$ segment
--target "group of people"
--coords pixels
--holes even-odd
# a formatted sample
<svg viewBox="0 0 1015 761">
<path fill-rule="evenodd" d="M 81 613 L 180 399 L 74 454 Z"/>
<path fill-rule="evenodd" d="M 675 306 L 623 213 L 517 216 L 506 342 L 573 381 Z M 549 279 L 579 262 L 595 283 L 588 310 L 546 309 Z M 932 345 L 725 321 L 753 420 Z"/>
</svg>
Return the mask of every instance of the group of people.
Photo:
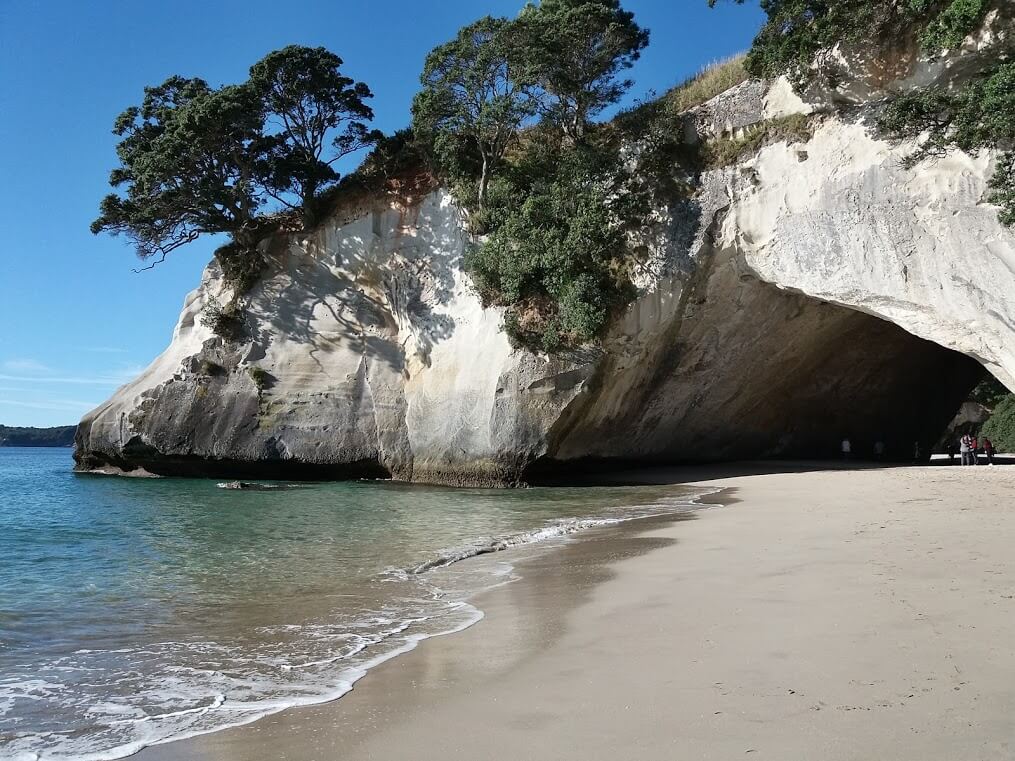
<svg viewBox="0 0 1015 761">
<path fill-rule="evenodd" d="M 993 464 L 995 451 L 993 444 L 989 438 L 985 437 L 980 442 L 976 436 L 967 433 L 960 437 L 959 442 L 959 453 L 961 457 L 961 465 L 979 465 L 979 454 L 982 452 L 986 456 L 988 464 Z M 950 448 L 949 455 L 950 462 L 954 460 L 954 450 Z"/>
<path fill-rule="evenodd" d="M 955 454 L 961 455 L 961 465 L 980 465 L 979 455 L 984 454 L 987 464 L 994 464 L 995 450 L 993 443 L 989 438 L 985 437 L 980 440 L 974 435 L 966 433 L 958 439 L 957 444 L 953 443 L 948 448 L 949 462 L 954 464 Z M 842 439 L 840 447 L 843 459 L 848 460 L 853 459 L 854 453 L 853 443 L 848 436 Z M 878 439 L 874 444 L 873 450 L 874 460 L 884 460 L 886 456 L 886 446 L 883 440 Z M 927 454 L 920 442 L 914 442 L 913 449 L 913 462 L 924 462 L 927 458 Z"/>
</svg>

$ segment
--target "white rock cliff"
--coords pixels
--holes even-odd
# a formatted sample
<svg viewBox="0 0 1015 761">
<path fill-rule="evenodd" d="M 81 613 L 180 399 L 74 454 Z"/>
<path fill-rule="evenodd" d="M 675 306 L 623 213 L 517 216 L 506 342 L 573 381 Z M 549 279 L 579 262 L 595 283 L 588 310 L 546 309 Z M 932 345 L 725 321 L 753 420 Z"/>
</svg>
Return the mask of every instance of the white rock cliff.
<svg viewBox="0 0 1015 761">
<path fill-rule="evenodd" d="M 78 468 L 181 474 L 306 477 L 374 476 L 452 484 L 511 484 L 591 460 L 674 461 L 832 453 L 844 434 L 862 448 L 881 438 L 898 458 L 933 443 L 985 368 L 1015 390 L 1015 235 L 983 200 L 995 157 L 954 152 L 910 169 L 902 164 L 916 143 L 895 145 L 878 138 L 862 113 L 824 110 L 806 143 L 777 142 L 734 167 L 704 174 L 697 197 L 645 224 L 653 255 L 639 281 L 640 294 L 598 348 L 552 358 L 512 349 L 501 329 L 501 312 L 483 308 L 460 264 L 467 240 L 459 211 L 446 192 L 367 204 L 352 220 L 334 217 L 310 236 L 293 236 L 269 248 L 270 271 L 249 296 L 250 340 L 240 346 L 225 343 L 199 321 L 210 299 L 227 300 L 217 265 L 209 266 L 198 289 L 189 296 L 170 346 L 142 375 L 84 418 L 78 430 Z M 704 134 L 742 130 L 767 118 L 811 110 L 781 81 L 769 86 L 752 81 L 704 106 L 698 128 Z M 268 374 L 260 388 L 249 371 L 255 366 Z"/>
</svg>

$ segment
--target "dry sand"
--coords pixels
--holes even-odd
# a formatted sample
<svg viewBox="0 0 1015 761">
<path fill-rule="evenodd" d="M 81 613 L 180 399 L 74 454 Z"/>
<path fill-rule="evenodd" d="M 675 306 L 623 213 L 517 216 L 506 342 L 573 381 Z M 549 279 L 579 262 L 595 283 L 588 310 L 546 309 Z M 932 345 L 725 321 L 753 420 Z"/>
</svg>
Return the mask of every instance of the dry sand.
<svg viewBox="0 0 1015 761">
<path fill-rule="evenodd" d="M 348 696 L 330 705 L 285 711 L 253 725 L 145 750 L 142 761 L 254 759 L 414 761 L 700 759 L 838 760 L 974 760 L 1015 758 L 1015 467 L 925 467 L 732 475 L 731 468 L 696 473 L 695 480 L 724 488 L 728 507 L 702 511 L 694 520 L 634 522 L 619 530 L 598 531 L 519 566 L 524 578 L 478 600 L 488 617 L 466 632 L 435 639 L 369 673 Z M 687 471 L 674 471 L 666 477 L 686 481 Z"/>
</svg>

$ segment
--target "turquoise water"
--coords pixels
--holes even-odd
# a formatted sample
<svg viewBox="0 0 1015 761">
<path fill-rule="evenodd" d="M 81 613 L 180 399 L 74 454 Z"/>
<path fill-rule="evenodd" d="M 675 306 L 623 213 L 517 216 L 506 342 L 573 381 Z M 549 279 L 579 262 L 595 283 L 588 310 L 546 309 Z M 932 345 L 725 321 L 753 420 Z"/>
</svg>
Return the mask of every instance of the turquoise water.
<svg viewBox="0 0 1015 761">
<path fill-rule="evenodd" d="M 482 617 L 469 600 L 477 591 L 514 579 L 510 553 L 491 552 L 515 546 L 550 547 L 577 530 L 639 516 L 688 509 L 690 490 L 677 495 L 673 487 L 576 488 L 516 490 L 453 490 L 368 482 L 311 484 L 275 491 L 225 491 L 209 480 L 130 479 L 72 475 L 69 450 L 0 448 L 0 757 L 20 759 L 105 759 L 121 757 L 149 744 L 241 724 L 285 707 L 339 698 L 367 669 L 430 636 L 462 629 Z"/>
</svg>

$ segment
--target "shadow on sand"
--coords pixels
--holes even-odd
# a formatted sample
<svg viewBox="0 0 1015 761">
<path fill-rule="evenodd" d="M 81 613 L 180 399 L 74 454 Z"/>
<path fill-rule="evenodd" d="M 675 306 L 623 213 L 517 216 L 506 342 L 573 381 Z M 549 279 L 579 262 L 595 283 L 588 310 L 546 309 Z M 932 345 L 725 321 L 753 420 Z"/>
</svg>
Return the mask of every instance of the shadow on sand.
<svg viewBox="0 0 1015 761">
<path fill-rule="evenodd" d="M 952 464 L 944 455 L 936 455 L 930 462 L 914 463 L 881 462 L 858 460 L 829 460 L 745 461 L 721 463 L 647 466 L 607 466 L 587 464 L 562 474 L 533 474 L 529 481 L 532 485 L 547 486 L 630 486 L 677 485 L 733 478 L 776 474 L 817 472 L 886 470 L 910 467 L 933 468 L 960 467 L 958 457 Z M 1015 465 L 1015 455 L 994 456 L 994 466 Z M 986 458 L 981 455 L 980 466 L 987 467 Z"/>
</svg>

